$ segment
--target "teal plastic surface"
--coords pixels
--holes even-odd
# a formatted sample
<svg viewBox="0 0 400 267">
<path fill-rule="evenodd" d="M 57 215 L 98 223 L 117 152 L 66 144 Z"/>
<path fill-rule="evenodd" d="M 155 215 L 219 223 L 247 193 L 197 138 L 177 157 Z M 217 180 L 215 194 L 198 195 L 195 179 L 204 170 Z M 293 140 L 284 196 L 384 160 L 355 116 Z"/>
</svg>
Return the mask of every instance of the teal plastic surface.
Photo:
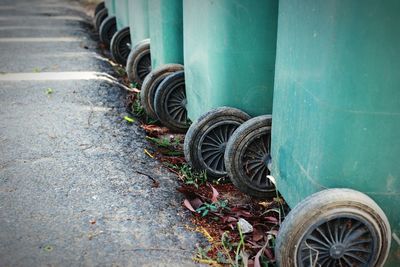
<svg viewBox="0 0 400 267">
<path fill-rule="evenodd" d="M 119 30 L 120 30 L 125 27 L 129 26 L 129 1 L 133 1 L 131 0 L 114 0 L 116 14 L 117 28 Z"/>
<path fill-rule="evenodd" d="M 154 69 L 165 64 L 174 63 L 179 64 L 183 64 L 183 41 L 182 0 L 149 0 L 150 26 L 151 51 L 152 67 Z"/>
<path fill-rule="evenodd" d="M 397 205 L 400 201 L 400 56 L 400 0 L 379 1 L 333 0 L 326 1 L 314 0 L 281 0 L 279 7 L 277 51 L 272 134 L 272 175 L 276 178 L 279 190 L 289 205 L 293 207 L 310 194 L 326 188 L 351 188 L 365 193 L 377 202 L 387 215 L 393 232 L 392 247 L 391 254 L 386 266 L 400 266 L 400 210 Z"/>
<path fill-rule="evenodd" d="M 114 0 L 106 0 L 104 1 L 105 3 L 105 7 L 106 7 L 108 12 L 108 16 L 115 16 L 115 13 Z"/>
<path fill-rule="evenodd" d="M 116 15 L 115 6 L 115 0 L 105 0 L 105 5 L 107 9 L 108 13 L 108 15 L 109 17 L 114 16 Z"/>
<path fill-rule="evenodd" d="M 129 6 L 129 22 L 131 42 L 133 47 L 139 42 L 145 39 L 149 38 L 149 19 L 148 0 L 130 0 L 128 4 Z"/>
<path fill-rule="evenodd" d="M 277 20 L 278 0 L 183 0 L 185 77 L 186 89 L 188 101 L 188 115 L 192 121 L 211 109 L 222 106 L 228 106 L 238 108 L 253 116 L 272 113 L 272 105 L 276 43 Z"/>
</svg>

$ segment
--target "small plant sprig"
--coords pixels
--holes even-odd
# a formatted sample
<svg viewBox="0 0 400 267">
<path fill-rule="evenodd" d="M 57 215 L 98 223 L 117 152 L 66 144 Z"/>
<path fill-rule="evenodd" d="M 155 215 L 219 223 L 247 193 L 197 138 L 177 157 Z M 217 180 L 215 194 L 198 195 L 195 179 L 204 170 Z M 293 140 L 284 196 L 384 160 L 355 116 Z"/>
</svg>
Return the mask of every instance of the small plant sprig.
<svg viewBox="0 0 400 267">
<path fill-rule="evenodd" d="M 139 117 L 145 115 L 145 111 L 142 105 L 141 106 L 140 98 L 140 94 L 137 94 L 132 103 L 131 108 L 132 113 Z"/>
<path fill-rule="evenodd" d="M 116 65 L 115 70 L 118 76 L 122 77 L 126 75 L 126 71 L 125 68 L 118 66 L 117 67 Z"/>
<path fill-rule="evenodd" d="M 161 138 L 157 138 L 148 136 L 146 136 L 146 140 L 147 139 L 151 141 L 157 145 L 157 146 L 165 148 L 173 148 L 177 146 L 181 141 L 179 138 L 170 140 L 172 139 L 165 137 Z"/>
<path fill-rule="evenodd" d="M 206 202 L 196 210 L 196 212 L 201 214 L 202 217 L 208 216 L 209 212 L 217 212 L 224 209 L 229 210 L 228 203 L 228 201 L 226 200 L 219 200 L 213 203 L 208 203 Z"/>
<path fill-rule="evenodd" d="M 182 164 L 172 164 L 164 161 L 164 165 L 172 171 L 177 174 L 180 179 L 187 185 L 194 185 L 197 189 L 201 185 L 205 184 L 209 180 L 205 171 L 198 172 L 193 170 L 190 165 L 186 164 L 188 163 Z"/>
</svg>

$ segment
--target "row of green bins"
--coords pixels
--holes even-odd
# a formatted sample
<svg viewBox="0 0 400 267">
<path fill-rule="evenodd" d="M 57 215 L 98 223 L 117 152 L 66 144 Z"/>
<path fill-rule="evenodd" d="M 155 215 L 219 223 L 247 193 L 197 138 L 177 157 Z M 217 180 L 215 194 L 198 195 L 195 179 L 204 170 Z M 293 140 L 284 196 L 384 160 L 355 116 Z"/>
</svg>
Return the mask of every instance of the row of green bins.
<svg viewBox="0 0 400 267">
<path fill-rule="evenodd" d="M 126 68 L 127 74 L 130 81 L 137 84 L 137 85 L 141 85 L 143 80 L 151 70 L 150 45 L 150 39 L 149 26 L 150 22 L 149 9 L 149 0 L 132 0 L 129 5 L 130 17 L 131 41 L 132 47 L 127 61 Z"/>
<path fill-rule="evenodd" d="M 131 0 L 114 0 L 115 2 L 116 21 L 117 31 L 111 39 L 110 48 L 111 55 L 114 61 L 122 65 L 126 65 L 126 62 L 131 49 L 130 47 L 131 45 L 130 33 L 129 22 L 131 16 L 133 16 L 130 12 L 129 7 L 129 3 L 135 1 Z"/>
<path fill-rule="evenodd" d="M 276 258 L 280 266 L 400 266 L 400 210 L 397 206 L 400 201 L 400 59 L 399 55 L 400 37 L 400 2 L 396 0 L 379 1 L 333 0 L 326 1 L 312 0 L 304 1 L 280 0 L 272 135 L 272 175 L 275 179 L 280 192 L 292 209 L 284 221 L 277 239 Z"/>
<path fill-rule="evenodd" d="M 195 169 L 205 170 L 210 177 L 222 177 L 227 175 L 227 171 L 224 156 L 228 141 L 237 128 L 252 116 L 272 113 L 272 104 L 274 81 L 274 69 L 275 65 L 278 4 L 278 0 L 222 0 L 218 1 L 208 0 L 185 0 L 183 5 L 185 74 L 186 81 L 187 109 L 189 119 L 193 121 L 185 137 L 184 150 L 186 159 Z M 253 177 L 254 182 L 260 184 L 267 189 L 271 187 L 269 181 L 266 177 L 268 158 L 258 158 L 253 160 L 246 170 L 245 175 Z"/>
<path fill-rule="evenodd" d="M 151 54 L 151 62 L 152 70 L 144 79 L 141 89 L 141 102 L 147 114 L 154 119 L 158 119 L 166 126 L 176 132 L 185 132 L 188 127 L 188 122 L 186 112 L 186 105 L 185 82 L 183 68 L 183 19 L 182 0 L 149 0 L 149 10 L 151 19 L 150 24 Z"/>
</svg>

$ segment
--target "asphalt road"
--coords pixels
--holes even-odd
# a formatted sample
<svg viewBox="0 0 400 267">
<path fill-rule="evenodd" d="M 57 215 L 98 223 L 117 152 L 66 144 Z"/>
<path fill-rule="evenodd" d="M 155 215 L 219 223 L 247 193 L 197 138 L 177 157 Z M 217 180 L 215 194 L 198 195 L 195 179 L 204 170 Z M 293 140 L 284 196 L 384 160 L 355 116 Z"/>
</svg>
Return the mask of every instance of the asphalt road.
<svg viewBox="0 0 400 267">
<path fill-rule="evenodd" d="M 124 103 L 126 92 L 111 80 L 106 74 L 114 74 L 110 64 L 97 54 L 97 44 L 90 21 L 78 4 L 64 0 L 1 0 L 0 6 L 0 266 L 193 266 L 192 258 L 196 243 L 201 242 L 201 236 L 187 229 L 185 213 L 181 206 L 181 198 L 176 190 L 177 185 L 176 178 L 143 152 L 147 145 L 144 139 L 144 132 L 135 124 L 131 125 L 122 119 L 126 115 Z M 138 172 L 148 173 L 160 183 L 160 187 L 153 187 L 153 181 Z"/>
</svg>

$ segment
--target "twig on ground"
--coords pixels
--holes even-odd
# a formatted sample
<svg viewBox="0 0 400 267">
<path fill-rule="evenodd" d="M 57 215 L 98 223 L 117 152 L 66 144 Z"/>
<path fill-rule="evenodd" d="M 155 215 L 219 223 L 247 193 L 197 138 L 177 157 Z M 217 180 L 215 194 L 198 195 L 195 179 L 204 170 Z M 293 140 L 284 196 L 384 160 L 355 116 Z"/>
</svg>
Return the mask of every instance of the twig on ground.
<svg viewBox="0 0 400 267">
<path fill-rule="evenodd" d="M 147 177 L 153 181 L 153 183 L 152 187 L 154 188 L 158 188 L 159 186 L 159 182 L 154 178 L 148 174 L 144 173 L 140 171 L 136 171 L 136 173 L 143 175 Z"/>
</svg>

